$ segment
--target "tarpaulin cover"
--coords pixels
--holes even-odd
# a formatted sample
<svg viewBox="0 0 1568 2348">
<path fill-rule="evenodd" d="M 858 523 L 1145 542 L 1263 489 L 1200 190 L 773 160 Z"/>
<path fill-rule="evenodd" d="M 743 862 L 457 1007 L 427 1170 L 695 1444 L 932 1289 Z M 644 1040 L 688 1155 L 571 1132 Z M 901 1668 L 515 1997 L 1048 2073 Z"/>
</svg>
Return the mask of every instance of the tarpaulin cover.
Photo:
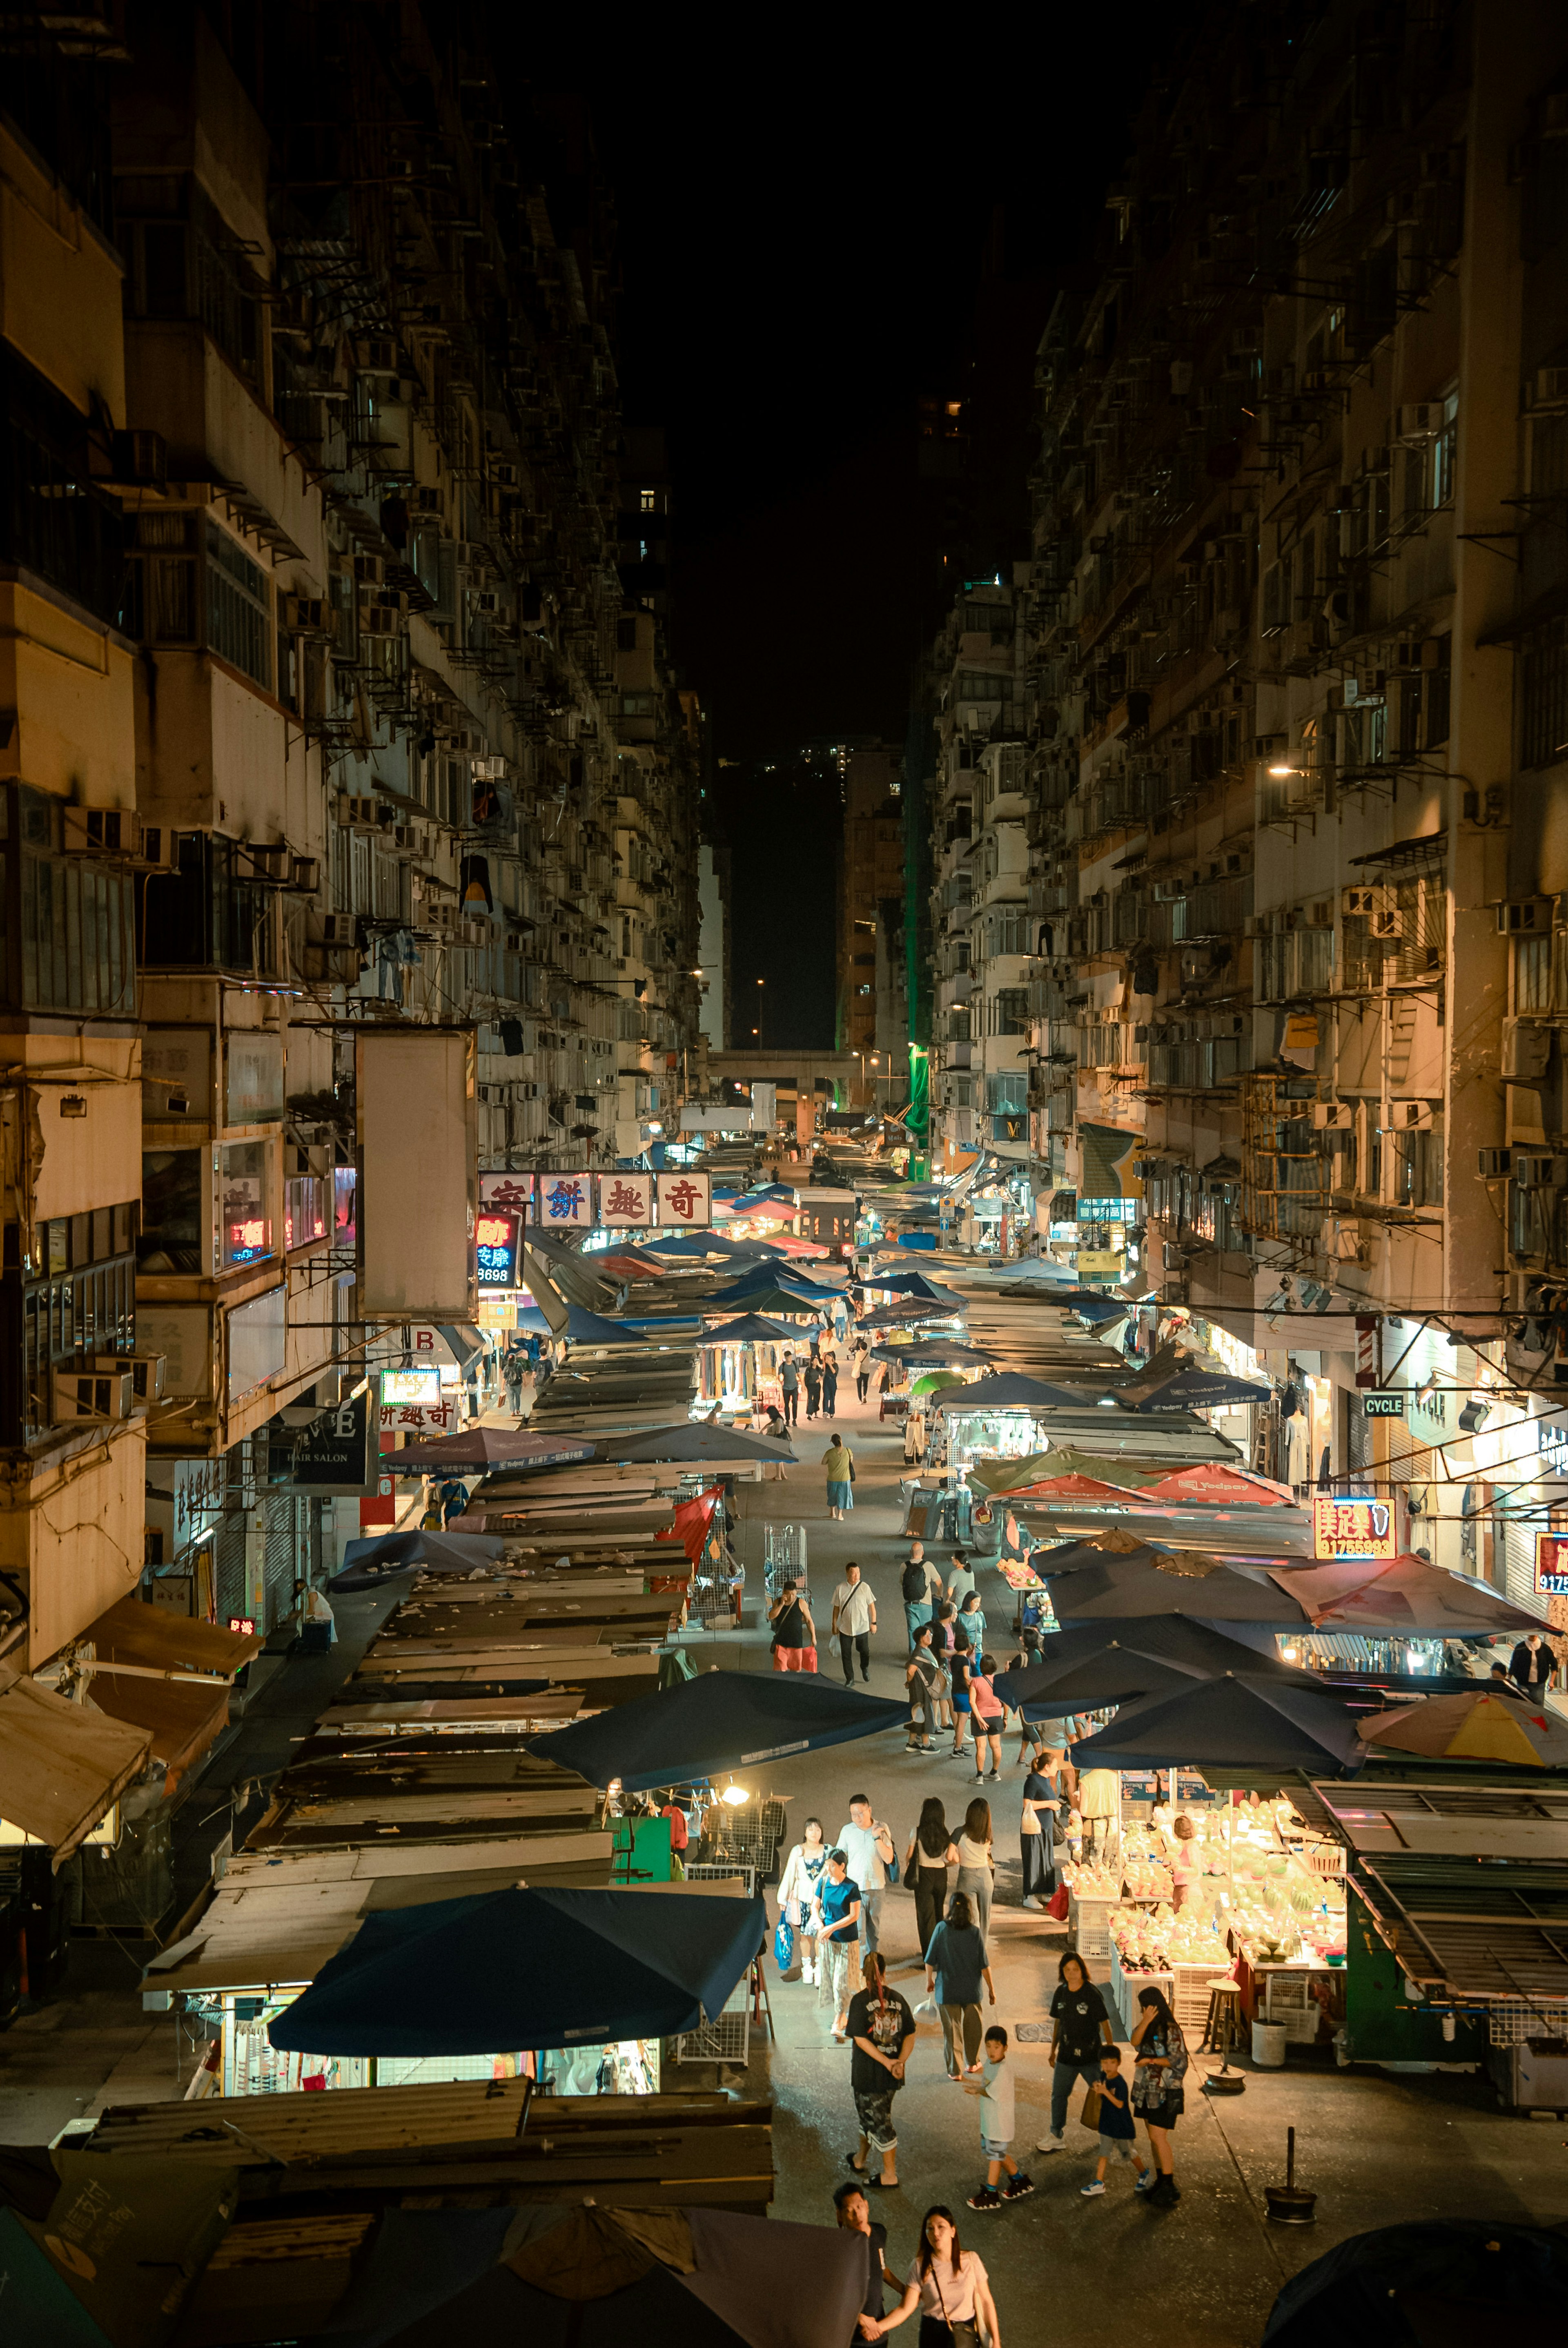
<svg viewBox="0 0 1568 2348">
<path fill-rule="evenodd" d="M 1387 1562 L 1339 1560 L 1295 1569 L 1273 1570 L 1273 1580 L 1305 1611 L 1315 1626 L 1353 1631 L 1387 1629 L 1451 1635 L 1542 1629 L 1542 1619 L 1511 1601 L 1490 1586 L 1407 1554 Z"/>
<path fill-rule="evenodd" d="M 393 1575 L 423 1564 L 447 1570 L 469 1571 L 475 1566 L 502 1557 L 507 1544 L 500 1536 L 413 1529 L 386 1535 L 352 1540 L 345 1548 L 343 1570 L 329 1581 L 329 1591 L 349 1592 L 377 1586 Z"/>
<path fill-rule="evenodd" d="M 720 1489 L 716 1488 L 677 1504 L 675 1509 L 673 1527 L 661 1529 L 655 1534 L 655 1541 L 680 1541 L 690 1562 L 696 1567 L 707 1545 L 715 1510 L 722 1496 Z"/>
<path fill-rule="evenodd" d="M 603 1787 L 618 1776 L 629 1790 L 656 1787 L 744 1768 L 907 1725 L 908 1705 L 837 1684 L 820 1675 L 707 1672 L 676 1688 L 636 1699 L 556 1732 L 523 1740 L 530 1750 Z"/>
<path fill-rule="evenodd" d="M 989 1353 L 968 1344 L 957 1337 L 946 1340 L 939 1336 L 920 1338 L 903 1345 L 889 1344 L 871 1347 L 872 1358 L 914 1367 L 946 1366 L 985 1368 L 991 1365 L 994 1358 Z"/>
<path fill-rule="evenodd" d="M 741 1239 L 718 1231 L 678 1231 L 651 1241 L 635 1251 L 651 1259 L 664 1258 L 762 1261 L 770 1251 L 768 1242 L 760 1239 Z M 645 1276 L 652 1276 L 657 1272 L 657 1262 L 650 1261 Z"/>
<path fill-rule="evenodd" d="M 236 2145 L 232 2164 L 154 2157 L 129 2157 L 61 2145 L 51 2153 L 59 2183 L 46 2217 L 0 2211 L 0 2334 L 8 2348 L 162 2348 L 179 2328 L 184 2304 L 236 2212 L 243 2150 Z"/>
<path fill-rule="evenodd" d="M 645 1345 L 649 1342 L 645 1331 L 652 1324 L 645 1319 L 634 1324 L 622 1320 L 607 1318 L 575 1303 L 568 1303 L 565 1336 L 569 1344 L 588 1348 Z M 520 1307 L 517 1313 L 517 1326 L 532 1334 L 552 1334 L 547 1317 L 536 1307 Z"/>
<path fill-rule="evenodd" d="M 150 1745 L 150 1732 L 67 1700 L 29 1677 L 0 1666 L 0 1792 L 5 1820 L 66 1856 L 105 1815 L 118 1796 L 145 1766 Z"/>
<path fill-rule="evenodd" d="M 1548 2339 L 1568 2322 L 1568 2236 L 1560 2228 L 1538 2229 L 1491 2218 L 1449 2219 L 1392 2226 L 1345 2239 L 1287 2281 L 1275 2300 L 1264 2336 L 1264 2348 L 1429 2348 L 1440 2340 L 1492 2341 L 1531 2334 Z"/>
<path fill-rule="evenodd" d="M 1123 1704 L 1107 1727 L 1073 1747 L 1075 1767 L 1131 1767 L 1145 1764 L 1274 1770 L 1293 1767 L 1359 1766 L 1367 1751 L 1356 1734 L 1357 1713 L 1335 1694 L 1281 1682 L 1274 1675 L 1230 1674 L 1197 1682 L 1188 1689 Z"/>
<path fill-rule="evenodd" d="M 673 1892 L 654 1900 L 634 1890 L 514 1889 L 369 1915 L 304 1993 L 270 2024 L 271 2044 L 281 2051 L 352 2056 L 445 2056 L 559 2048 L 686 2032 L 720 2012 L 762 1944 L 768 1923 L 764 1900 Z"/>
<path fill-rule="evenodd" d="M 1380 1713 L 1360 1724 L 1358 1734 L 1366 1744 L 1422 1756 L 1492 1761 L 1512 1766 L 1568 1768 L 1568 1727 L 1561 1715 L 1512 1694 L 1494 1693 L 1482 1684 L 1472 1690 L 1428 1697 L 1407 1707 Z"/>
<path fill-rule="evenodd" d="M 1052 1591 L 1054 1609 L 1063 1620 L 1112 1620 L 1157 1613 L 1182 1614 L 1202 1621 L 1264 1622 L 1300 1630 L 1305 1619 L 1303 1607 L 1267 1577 L 1258 1580 L 1223 1566 L 1204 1576 L 1172 1573 L 1141 1559 L 1114 1557 L 1057 1580 Z M 1050 1564 L 1037 1558 L 1037 1570 L 1049 1574 Z"/>
<path fill-rule="evenodd" d="M 592 1439 L 567 1432 L 553 1434 L 478 1425 L 459 1433 L 381 1456 L 381 1470 L 397 1475 L 429 1474 L 542 1467 L 589 1459 L 594 1456 Z"/>
<path fill-rule="evenodd" d="M 965 1300 L 959 1294 L 931 1281 L 924 1272 L 919 1271 L 879 1272 L 871 1274 L 863 1284 L 880 1292 L 886 1292 L 908 1296 L 921 1302 L 944 1304 L 954 1312 L 965 1310 Z"/>
</svg>

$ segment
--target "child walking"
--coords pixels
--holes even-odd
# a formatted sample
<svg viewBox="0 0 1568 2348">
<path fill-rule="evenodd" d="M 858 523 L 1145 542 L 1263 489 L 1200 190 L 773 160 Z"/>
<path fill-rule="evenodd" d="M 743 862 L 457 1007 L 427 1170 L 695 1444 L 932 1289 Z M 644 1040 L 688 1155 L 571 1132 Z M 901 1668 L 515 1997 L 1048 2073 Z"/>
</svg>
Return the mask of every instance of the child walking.
<svg viewBox="0 0 1568 2348">
<path fill-rule="evenodd" d="M 986 2183 L 968 2199 L 968 2207 L 977 2210 L 995 2210 L 1003 2201 L 1024 2198 L 1036 2189 L 1032 2179 L 1018 2168 L 1008 2149 L 1015 2131 L 1014 2080 L 1007 2064 L 1008 2033 L 999 2025 L 994 2025 L 985 2034 L 985 2056 L 978 2083 L 965 2082 L 965 2092 L 979 2096 L 982 2147 L 988 2163 Z M 1001 2191 L 996 2190 L 1004 2168 L 1008 2178 Z"/>
<path fill-rule="evenodd" d="M 1094 2179 L 1079 2189 L 1083 2199 L 1105 2195 L 1107 2166 L 1113 2157 L 1132 2163 L 1137 2179 L 1145 2175 L 1145 2165 L 1134 2148 L 1135 2132 L 1127 2082 L 1120 2075 L 1120 2057 L 1119 2049 L 1109 2046 L 1101 2054 L 1099 2121 L 1099 2154 Z"/>
</svg>

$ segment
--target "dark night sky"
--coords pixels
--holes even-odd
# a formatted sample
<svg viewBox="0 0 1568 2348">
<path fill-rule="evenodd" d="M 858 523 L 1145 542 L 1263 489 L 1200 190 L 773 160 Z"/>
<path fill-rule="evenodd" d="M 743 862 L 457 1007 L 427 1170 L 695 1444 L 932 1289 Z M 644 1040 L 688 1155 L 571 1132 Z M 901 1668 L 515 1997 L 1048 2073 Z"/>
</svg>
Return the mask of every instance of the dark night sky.
<svg viewBox="0 0 1568 2348">
<path fill-rule="evenodd" d="M 1021 39 L 1016 15 L 879 24 L 875 46 L 832 40 L 827 15 L 802 19 L 782 57 L 748 45 L 628 37 L 586 65 L 570 30 L 542 68 L 528 36 L 536 77 L 587 92 L 602 168 L 616 191 L 622 283 L 616 341 L 624 414 L 667 429 L 676 504 L 672 640 L 681 676 L 703 695 L 720 759 L 718 800 L 734 856 L 735 1004 L 754 999 L 756 975 L 769 978 L 771 1041 L 830 1044 L 837 809 L 810 778 L 760 776 L 755 762 L 849 734 L 903 741 L 912 668 L 966 561 L 1006 562 L 1027 552 L 1024 480 L 1032 351 L 1057 285 L 1085 266 L 1148 72 L 1138 13 L 1127 8 L 1053 17 Z M 922 394 L 965 397 L 977 421 L 968 548 L 915 469 L 915 405 Z"/>
</svg>

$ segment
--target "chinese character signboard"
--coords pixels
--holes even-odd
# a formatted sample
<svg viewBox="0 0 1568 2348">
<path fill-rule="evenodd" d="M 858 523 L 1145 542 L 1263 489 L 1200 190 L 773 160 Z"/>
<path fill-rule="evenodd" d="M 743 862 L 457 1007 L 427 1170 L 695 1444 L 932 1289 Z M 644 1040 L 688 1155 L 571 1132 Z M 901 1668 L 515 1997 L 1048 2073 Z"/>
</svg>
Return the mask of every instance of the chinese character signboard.
<svg viewBox="0 0 1568 2348">
<path fill-rule="evenodd" d="M 634 1172 L 598 1176 L 598 1221 L 603 1226 L 646 1226 L 652 1223 L 654 1177 L 647 1173 Z"/>
<path fill-rule="evenodd" d="M 1568 1596 L 1568 1537 L 1539 1532 L 1536 1536 L 1535 1559 L 1535 1588 L 1538 1594 L 1544 1596 Z"/>
<path fill-rule="evenodd" d="M 482 1209 L 476 1220 L 477 1278 L 480 1294 L 517 1287 L 521 1227 L 515 1215 Z"/>
<path fill-rule="evenodd" d="M 588 1172 L 544 1173 L 538 1178 L 536 1195 L 536 1222 L 543 1228 L 588 1229 L 593 1224 L 593 1178 Z"/>
<path fill-rule="evenodd" d="M 1336 1498 L 1318 1498 L 1314 1500 L 1314 1556 L 1319 1560 L 1391 1561 L 1398 1554 L 1391 1506 L 1367 1496 L 1346 1495 Z"/>
<path fill-rule="evenodd" d="M 710 1178 L 707 1175 L 686 1172 L 661 1173 L 655 1178 L 658 1216 L 661 1227 L 707 1227 L 711 1221 Z"/>
<path fill-rule="evenodd" d="M 532 1175 L 499 1172 L 479 1174 L 479 1202 L 481 1210 L 490 1210 L 526 1217 L 533 1196 L 534 1181 Z"/>
</svg>

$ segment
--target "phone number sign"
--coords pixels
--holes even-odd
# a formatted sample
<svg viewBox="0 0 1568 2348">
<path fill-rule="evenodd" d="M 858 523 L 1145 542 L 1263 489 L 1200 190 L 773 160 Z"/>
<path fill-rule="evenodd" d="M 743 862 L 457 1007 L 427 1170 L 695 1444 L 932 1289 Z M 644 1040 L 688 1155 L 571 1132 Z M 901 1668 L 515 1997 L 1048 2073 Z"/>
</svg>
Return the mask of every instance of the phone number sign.
<svg viewBox="0 0 1568 2348">
<path fill-rule="evenodd" d="M 1314 1498 L 1314 1555 L 1315 1559 L 1367 1561 L 1389 1561 L 1398 1554 L 1391 1506 L 1368 1496 L 1351 1495 Z"/>
</svg>

